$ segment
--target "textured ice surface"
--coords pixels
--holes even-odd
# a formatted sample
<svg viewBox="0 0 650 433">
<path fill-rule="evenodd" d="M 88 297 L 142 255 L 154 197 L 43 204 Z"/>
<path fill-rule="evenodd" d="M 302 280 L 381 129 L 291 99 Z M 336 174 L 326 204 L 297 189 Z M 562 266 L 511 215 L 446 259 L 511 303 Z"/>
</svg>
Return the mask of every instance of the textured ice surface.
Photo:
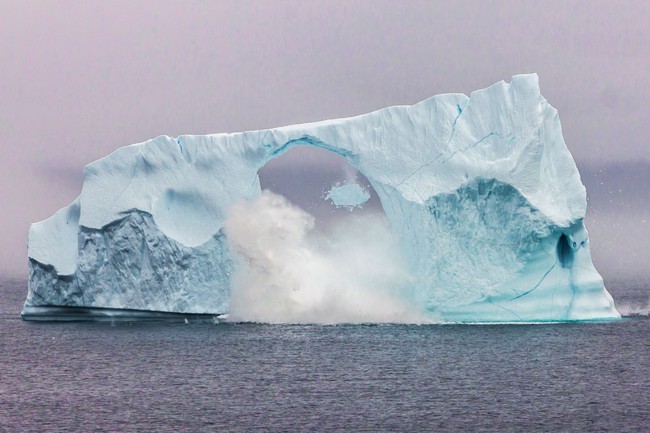
<svg viewBox="0 0 650 433">
<path fill-rule="evenodd" d="M 77 306 L 182 312 L 209 313 L 228 310 L 228 286 L 222 283 L 229 280 L 231 263 L 227 245 L 220 230 L 206 242 L 195 248 L 188 247 L 166 236 L 155 224 L 150 214 L 142 211 L 134 210 L 124 214 L 122 218 L 107 225 L 100 230 L 80 227 L 77 236 L 79 248 L 76 271 L 70 275 L 58 275 L 55 267 L 30 259 L 30 288 L 26 305 Z"/>
<path fill-rule="evenodd" d="M 244 133 L 170 137 L 165 136 L 122 148 L 86 167 L 81 197 L 49 219 L 32 225 L 29 235 L 30 279 L 26 306 L 57 305 L 223 313 L 229 310 L 231 251 L 222 230 L 230 206 L 239 201 L 251 201 L 261 195 L 257 171 L 267 162 L 296 146 L 314 146 L 335 152 L 364 174 L 377 193 L 413 279 L 413 284 L 402 296 L 436 321 L 498 321 L 575 320 L 620 317 L 590 258 L 589 239 L 583 224 L 586 208 L 586 194 L 574 162 L 564 142 L 557 112 L 540 94 L 537 75 L 515 75 L 510 83 L 500 82 L 470 95 L 448 94 L 435 96 L 412 106 L 391 107 L 356 117 Z"/>
<path fill-rule="evenodd" d="M 338 185 L 331 188 L 326 195 L 325 198 L 332 201 L 337 206 L 342 206 L 351 208 L 359 207 L 370 199 L 370 194 L 357 183 L 351 183 L 344 185 Z"/>
</svg>

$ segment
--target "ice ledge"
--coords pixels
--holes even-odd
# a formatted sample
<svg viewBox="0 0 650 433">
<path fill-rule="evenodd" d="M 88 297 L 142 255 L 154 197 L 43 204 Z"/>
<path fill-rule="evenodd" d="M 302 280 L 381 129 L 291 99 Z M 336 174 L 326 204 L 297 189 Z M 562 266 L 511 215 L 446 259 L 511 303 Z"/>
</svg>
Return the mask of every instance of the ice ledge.
<svg viewBox="0 0 650 433">
<path fill-rule="evenodd" d="M 78 246 L 75 241 L 79 230 L 80 202 L 78 197 L 73 203 L 57 212 L 48 219 L 31 225 L 28 238 L 28 245 L 29 257 L 41 263 L 52 265 L 59 275 L 72 275 L 76 271 L 78 252 Z"/>
</svg>

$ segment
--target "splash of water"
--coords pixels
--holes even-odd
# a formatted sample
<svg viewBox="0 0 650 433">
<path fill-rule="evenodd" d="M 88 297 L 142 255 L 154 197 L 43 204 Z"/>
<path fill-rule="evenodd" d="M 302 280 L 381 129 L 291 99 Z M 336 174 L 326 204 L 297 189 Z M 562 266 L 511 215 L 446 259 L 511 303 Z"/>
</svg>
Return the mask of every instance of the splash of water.
<svg viewBox="0 0 650 433">
<path fill-rule="evenodd" d="M 621 303 L 617 304 L 617 309 L 623 317 L 638 316 L 650 316 L 650 300 L 644 305 L 638 305 L 626 303 Z"/>
<path fill-rule="evenodd" d="M 232 279 L 231 309 L 228 320 L 276 323 L 422 323 L 426 321 L 424 315 L 409 299 L 410 277 L 399 255 L 399 250 L 387 223 L 380 216 L 371 213 L 360 216 L 352 214 L 350 218 L 327 233 L 316 233 L 314 217 L 271 191 L 265 190 L 255 202 L 237 204 L 231 208 L 225 226 L 226 235 L 236 254 L 236 269 Z"/>
</svg>

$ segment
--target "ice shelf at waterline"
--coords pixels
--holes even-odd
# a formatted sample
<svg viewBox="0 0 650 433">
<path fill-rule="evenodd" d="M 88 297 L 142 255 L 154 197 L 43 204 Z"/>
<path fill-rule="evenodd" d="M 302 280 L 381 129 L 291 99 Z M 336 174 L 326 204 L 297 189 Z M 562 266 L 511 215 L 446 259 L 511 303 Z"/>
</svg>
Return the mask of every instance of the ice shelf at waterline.
<svg viewBox="0 0 650 433">
<path fill-rule="evenodd" d="M 257 171 L 269 161 L 296 146 L 312 146 L 336 152 L 366 176 L 377 193 L 412 277 L 402 296 L 433 320 L 458 322 L 588 320 L 620 317 L 591 259 L 589 239 L 583 223 L 586 209 L 586 193 L 573 159 L 564 142 L 557 112 L 540 93 L 537 74 L 513 76 L 510 83 L 501 82 L 470 94 L 441 94 L 411 106 L 394 106 L 356 117 L 232 134 L 165 136 L 121 148 L 85 168 L 82 192 L 75 201 L 46 220 L 31 225 L 29 236 L 30 287 L 23 311 L 40 306 L 71 306 L 214 314 L 228 312 L 233 259 L 223 227 L 229 207 L 240 200 L 252 201 L 262 194 Z"/>
</svg>

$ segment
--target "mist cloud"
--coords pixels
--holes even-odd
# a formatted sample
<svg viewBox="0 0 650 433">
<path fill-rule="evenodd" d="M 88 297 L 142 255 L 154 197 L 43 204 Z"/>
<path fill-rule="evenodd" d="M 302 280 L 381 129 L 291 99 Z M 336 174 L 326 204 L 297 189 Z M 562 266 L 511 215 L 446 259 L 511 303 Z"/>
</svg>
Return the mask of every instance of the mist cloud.
<svg viewBox="0 0 650 433">
<path fill-rule="evenodd" d="M 413 285 L 399 254 L 399 250 L 387 224 L 379 215 L 365 213 L 360 218 L 352 214 L 348 220 L 327 233 L 316 233 L 313 216 L 288 202 L 285 198 L 266 189 L 257 200 L 251 203 L 240 203 L 233 207 L 225 224 L 225 233 L 235 253 L 235 271 L 232 277 L 232 290 L 229 320 L 280 323 L 423 323 L 424 317 L 417 308 L 406 301 L 402 291 Z"/>
</svg>

